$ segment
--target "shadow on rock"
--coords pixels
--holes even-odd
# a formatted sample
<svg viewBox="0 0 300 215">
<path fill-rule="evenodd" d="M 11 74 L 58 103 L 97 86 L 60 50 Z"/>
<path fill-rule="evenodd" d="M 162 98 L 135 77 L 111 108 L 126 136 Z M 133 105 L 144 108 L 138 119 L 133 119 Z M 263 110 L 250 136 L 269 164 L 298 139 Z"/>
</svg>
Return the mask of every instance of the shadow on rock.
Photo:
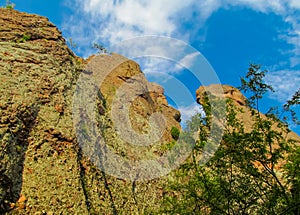
<svg viewBox="0 0 300 215">
<path fill-rule="evenodd" d="M 21 104 L 19 105 L 13 105 L 5 107 L 1 107 L 0 112 L 1 121 L 0 122 L 0 214 L 4 213 L 10 210 L 11 204 L 17 201 L 20 197 L 22 186 L 22 175 L 24 164 L 25 154 L 30 143 L 30 133 L 35 123 L 36 118 L 39 110 L 38 106 L 34 105 L 29 105 Z"/>
</svg>

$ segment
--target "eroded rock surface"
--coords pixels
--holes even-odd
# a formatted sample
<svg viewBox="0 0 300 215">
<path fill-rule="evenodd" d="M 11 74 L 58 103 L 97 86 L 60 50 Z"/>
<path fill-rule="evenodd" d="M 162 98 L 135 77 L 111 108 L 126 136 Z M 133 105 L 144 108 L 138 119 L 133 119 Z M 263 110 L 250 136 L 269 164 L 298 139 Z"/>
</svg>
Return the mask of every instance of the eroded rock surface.
<svg viewBox="0 0 300 215">
<path fill-rule="evenodd" d="M 251 130 L 254 123 L 254 119 L 253 121 L 251 111 L 253 110 L 247 106 L 246 103 L 246 98 L 237 88 L 227 85 L 221 85 L 211 84 L 213 85 L 205 86 L 201 86 L 196 92 L 197 103 L 202 104 L 205 102 L 205 95 L 211 94 L 215 96 L 216 97 L 222 98 L 229 99 L 236 108 L 237 112 L 237 118 L 242 121 L 247 132 Z M 297 134 L 293 132 L 289 132 L 287 138 L 294 139 L 300 142 L 300 138 Z M 278 124 L 274 122 L 273 129 L 278 130 L 277 126 Z M 260 117 L 266 118 L 265 114 L 260 113 Z M 220 91 L 221 88 L 223 92 Z M 219 93 L 223 93 L 223 95 L 221 94 Z"/>
<path fill-rule="evenodd" d="M 159 207 L 158 203 L 163 193 L 163 179 L 159 179 L 148 182 L 134 182 L 112 177 L 99 170 L 81 150 L 76 139 L 75 130 L 73 124 L 73 97 L 76 87 L 78 78 L 83 72 L 84 64 L 89 62 L 75 56 L 66 45 L 60 31 L 44 17 L 1 8 L 0 13 L 0 149 L 0 213 L 23 214 L 112 214 L 120 212 L 130 214 L 146 213 L 149 209 Z M 139 74 L 144 87 L 151 86 L 144 77 L 137 64 L 119 55 L 103 56 L 99 66 L 106 70 L 106 66 L 114 65 L 110 74 L 106 77 L 100 89 L 96 112 L 101 119 L 105 128 L 103 132 L 108 145 L 114 149 L 119 154 L 136 159 L 144 157 L 142 153 L 149 151 L 149 147 L 141 150 L 128 148 L 123 140 L 118 137 L 109 113 L 116 90 L 134 75 Z M 147 133 L 149 116 L 158 111 L 163 113 L 167 124 L 160 142 L 173 140 L 168 130 L 173 126 L 179 127 L 180 115 L 178 111 L 168 106 L 161 87 L 155 85 L 151 92 L 137 95 L 130 110 L 130 116 L 132 127 L 138 132 Z M 150 152 L 149 158 L 160 153 L 159 146 Z M 122 64 L 113 64 L 121 58 Z"/>
<path fill-rule="evenodd" d="M 245 106 L 246 104 L 246 99 L 244 95 L 237 89 L 231 86 L 227 85 L 222 85 L 221 87 L 223 91 L 223 95 L 225 99 L 231 99 L 236 105 Z M 199 104 L 203 101 L 204 95 L 204 93 L 217 92 L 221 91 L 216 89 L 220 88 L 220 85 L 214 84 L 213 85 L 207 86 L 202 86 L 196 91 L 196 95 L 197 101 Z M 219 97 L 222 96 L 215 93 L 213 94 L 217 94 L 215 95 Z"/>
</svg>

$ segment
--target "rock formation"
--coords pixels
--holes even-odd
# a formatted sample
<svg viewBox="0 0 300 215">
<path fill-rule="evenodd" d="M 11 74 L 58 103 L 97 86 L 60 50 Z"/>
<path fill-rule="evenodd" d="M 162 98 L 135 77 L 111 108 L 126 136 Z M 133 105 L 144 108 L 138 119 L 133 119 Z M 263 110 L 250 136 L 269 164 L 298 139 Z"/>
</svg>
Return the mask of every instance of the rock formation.
<svg viewBox="0 0 300 215">
<path fill-rule="evenodd" d="M 92 131 L 85 133 L 85 125 L 93 124 L 102 135 L 108 147 L 121 157 L 134 161 L 151 159 L 162 155 L 174 140 L 170 132 L 173 127 L 180 129 L 180 113 L 168 105 L 163 87 L 147 81 L 138 64 L 115 53 L 92 56 L 86 60 L 76 57 L 67 45 L 59 30 L 44 17 L 23 13 L 13 10 L 0 8 L 0 158 L 0 214 L 118 214 L 142 214 L 157 210 L 161 199 L 165 192 L 164 186 L 168 176 L 148 181 L 139 181 L 139 174 L 132 180 L 126 180 L 108 175 L 92 162 L 92 157 L 83 152 L 77 132 L 89 139 Z M 74 101 L 74 94 L 94 87 L 87 82 L 78 85 L 80 78 L 94 81 L 98 90 L 95 96 L 95 121 L 84 118 L 85 110 Z M 235 88 L 223 85 L 224 96 L 231 99 L 235 105 L 244 111 L 238 116 L 247 125 L 251 125 L 250 109 L 246 106 L 245 97 Z M 155 144 L 131 146 L 134 134 L 139 134 L 144 141 L 152 137 L 156 140 Z M 203 102 L 203 95 L 213 91 L 214 86 L 202 87 L 197 91 L 197 103 Z M 124 139 L 120 134 L 120 130 L 128 132 Z M 77 120 L 73 111 L 84 116 Z M 164 121 L 159 118 L 152 117 L 160 114 L 164 115 Z M 290 133 L 291 137 L 298 137 L 295 133 Z M 158 137 L 153 130 L 154 125 L 154 131 L 160 131 Z M 123 118 L 125 112 L 129 118 Z"/>
<path fill-rule="evenodd" d="M 237 112 L 237 118 L 244 124 L 245 128 L 246 132 L 247 131 L 251 130 L 254 122 L 251 116 L 251 108 L 249 108 L 246 104 L 246 97 L 237 89 L 231 86 L 227 85 L 223 85 L 220 87 L 222 87 L 225 99 L 229 99 L 237 110 L 241 110 Z M 202 104 L 203 104 L 205 96 L 205 95 L 210 93 L 214 94 L 214 96 L 218 97 L 223 96 L 213 92 L 218 92 L 218 90 L 215 90 L 221 85 L 217 85 L 213 84 L 209 86 L 202 86 L 196 91 L 196 95 L 197 103 Z M 297 134 L 293 132 L 289 132 L 287 138 L 293 139 L 299 141 L 300 143 L 300 138 Z M 276 129 L 278 123 L 274 122 L 273 128 Z M 265 114 L 260 113 L 260 117 L 266 118 Z"/>
<path fill-rule="evenodd" d="M 44 17 L 23 13 L 13 10 L 0 8 L 0 15 L 0 161 L 0 213 L 25 214 L 113 214 L 122 211 L 129 213 L 145 213 L 148 209 L 159 207 L 158 202 L 163 192 L 163 179 L 146 182 L 133 182 L 115 178 L 107 175 L 92 164 L 89 158 L 82 154 L 77 142 L 73 122 L 72 104 L 78 78 L 83 72 L 84 64 L 89 62 L 75 56 L 66 45 L 60 31 Z M 124 84 L 126 80 L 137 74 L 142 74 L 136 63 L 116 54 L 111 55 L 103 55 L 100 64 L 104 67 L 111 65 L 115 61 L 121 58 L 123 63 L 113 69 L 100 87 L 100 100 L 98 106 L 98 115 L 103 117 L 105 128 L 104 134 L 109 146 L 115 149 L 117 153 L 135 159 L 143 157 L 140 151 L 133 149 L 127 149 L 125 142 L 118 137 L 109 114 L 115 91 L 120 86 Z M 148 121 L 152 113 L 159 112 L 165 114 L 166 126 L 159 144 L 173 140 L 169 131 L 172 126 L 179 127 L 180 115 L 178 111 L 168 106 L 161 87 L 152 84 L 151 92 L 137 95 L 130 110 L 131 123 L 133 128 L 142 133 L 147 133 Z M 152 156 L 160 152 L 159 147 L 152 149 Z M 151 85 L 144 77 L 142 82 Z"/>
<path fill-rule="evenodd" d="M 225 99 L 231 99 L 235 105 L 245 106 L 246 104 L 246 99 L 244 95 L 237 89 L 231 86 L 227 85 L 222 85 L 222 87 Z M 213 84 L 214 85 L 206 86 L 202 86 L 196 91 L 196 95 L 197 101 L 200 105 L 203 100 L 203 96 L 205 92 L 207 93 L 211 92 L 215 92 L 218 91 L 214 89 L 216 89 L 220 86 L 219 85 Z M 215 95 L 219 97 L 222 95 Z"/>
</svg>

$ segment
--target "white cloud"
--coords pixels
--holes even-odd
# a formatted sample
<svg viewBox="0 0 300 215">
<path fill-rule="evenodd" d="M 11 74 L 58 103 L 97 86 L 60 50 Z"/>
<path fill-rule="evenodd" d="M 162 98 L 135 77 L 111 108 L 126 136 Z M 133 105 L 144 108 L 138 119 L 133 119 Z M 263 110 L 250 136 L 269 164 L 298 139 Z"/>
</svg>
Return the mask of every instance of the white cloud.
<svg viewBox="0 0 300 215">
<path fill-rule="evenodd" d="M 290 0 L 289 3 L 290 7 L 300 9 L 300 1 L 298 0 Z"/>
<path fill-rule="evenodd" d="M 195 0 L 194 3 L 196 7 L 199 11 L 200 15 L 203 19 L 206 19 L 211 16 L 211 14 L 220 8 L 220 7 L 225 3 L 220 0 L 213 0 L 201 1 L 197 1 Z"/>
<path fill-rule="evenodd" d="M 195 66 L 196 60 L 199 60 L 200 53 L 198 52 L 193 52 L 195 53 L 191 53 L 185 56 L 178 62 L 177 67 L 180 71 L 182 68 L 182 67 L 189 68 L 193 67 L 194 64 Z"/>
<path fill-rule="evenodd" d="M 178 109 L 180 111 L 181 115 L 181 119 L 183 124 L 187 121 L 185 120 L 191 119 L 192 116 L 198 113 L 199 113 L 204 116 L 205 114 L 201 106 L 202 105 L 200 105 L 195 102 L 195 103 L 192 104 L 187 106 L 179 106 Z"/>
<path fill-rule="evenodd" d="M 192 0 L 183 1 L 179 0 L 168 1 L 168 2 L 159 0 L 145 1 L 128 0 L 124 1 L 98 0 L 91 0 L 81 1 L 77 0 L 77 13 L 82 15 L 80 18 L 87 16 L 92 19 L 85 23 L 93 28 L 97 28 L 102 35 L 100 37 L 105 37 L 111 44 L 134 36 L 143 35 L 171 35 L 171 33 L 175 31 L 176 27 L 174 22 L 172 21 L 172 17 L 176 15 L 181 10 L 191 4 Z"/>
<path fill-rule="evenodd" d="M 281 0 L 237 0 L 235 1 L 227 1 L 230 5 L 235 6 L 243 6 L 248 7 L 254 10 L 262 12 L 269 12 L 269 11 L 278 13 L 282 13 L 285 11 L 284 2 Z"/>
<path fill-rule="evenodd" d="M 299 86 L 300 80 L 300 71 L 291 71 L 283 70 L 281 71 L 271 72 L 266 75 L 265 79 L 268 84 L 272 85 L 275 91 L 275 93 L 270 94 L 270 97 L 281 102 L 285 102 L 289 99 L 290 99 L 293 94 L 299 89 L 300 85 Z"/>
<path fill-rule="evenodd" d="M 289 29 L 288 35 L 283 35 L 283 39 L 284 37 L 288 43 L 294 46 L 293 53 L 292 52 L 291 62 L 290 62 L 292 67 L 296 66 L 296 65 L 300 64 L 300 20 L 296 17 L 289 15 L 285 18 L 285 20 L 286 22 L 291 24 L 291 29 Z"/>
<path fill-rule="evenodd" d="M 142 71 L 146 74 L 157 75 L 161 76 L 161 74 L 165 74 L 166 73 L 171 74 L 179 72 L 180 70 L 177 66 L 177 64 L 173 62 L 166 59 L 160 58 L 146 57 L 148 58 L 136 59 L 136 61 L 141 65 Z M 165 79 L 166 82 L 168 79 L 166 75 Z"/>
<path fill-rule="evenodd" d="M 294 47 L 292 51 L 289 64 L 292 68 L 300 64 L 300 21 L 298 15 L 300 8 L 300 0 L 207 0 L 203 1 L 193 0 L 154 0 L 150 1 L 142 0 L 78 0 L 73 1 L 67 0 L 74 13 L 75 14 L 65 20 L 63 30 L 68 36 L 72 38 L 79 47 L 78 51 L 86 57 L 91 53 L 90 47 L 93 42 L 101 42 L 105 46 L 109 46 L 120 41 L 138 36 L 150 35 L 171 36 L 176 35 L 177 38 L 191 41 L 193 33 L 198 31 L 209 17 L 216 11 L 221 8 L 229 9 L 232 7 L 240 7 L 249 8 L 256 11 L 264 13 L 275 13 L 292 26 L 291 27 L 288 34 L 281 37 Z M 291 78 L 298 77 L 299 72 L 291 71 L 280 71 L 268 76 L 269 80 L 278 90 L 276 97 L 280 100 L 286 100 L 295 87 L 289 87 Z M 177 66 L 170 66 L 170 62 L 164 63 L 157 60 L 147 60 L 145 66 L 145 72 L 150 72 L 151 70 L 163 72 L 178 72 L 180 68 Z M 184 22 L 192 22 L 193 13 L 197 14 L 197 22 L 202 23 L 197 26 L 197 29 L 189 29 L 189 31 L 182 32 Z M 188 55 L 178 61 L 184 65 L 193 63 L 193 55 Z M 154 51 L 158 54 L 166 51 L 165 47 Z M 180 49 L 173 53 L 180 52 Z M 296 85 L 298 82 L 292 82 Z M 284 74 L 284 77 L 280 76 Z"/>
<path fill-rule="evenodd" d="M 191 0 L 181 1 L 183 0 L 154 0 L 150 1 L 142 0 L 77 0 L 73 1 L 67 0 L 72 8 L 75 14 L 66 20 L 63 28 L 67 35 L 72 38 L 83 50 L 80 51 L 86 51 L 94 41 L 101 41 L 104 45 L 108 46 L 114 43 L 137 36 L 148 35 L 152 35 L 169 36 L 176 35 L 177 38 L 190 40 L 194 32 L 181 32 L 182 28 L 182 20 L 191 21 L 193 13 L 197 13 L 202 20 L 197 19 L 197 22 L 203 23 L 216 11 L 221 8 L 228 8 L 238 6 L 246 7 L 263 13 L 273 12 L 281 16 L 294 26 L 289 33 L 294 35 L 286 38 L 288 42 L 295 46 L 295 55 L 292 59 L 294 65 L 298 62 L 297 59 L 300 58 L 300 37 L 293 34 L 300 31 L 300 23 L 293 10 L 300 10 L 300 0 L 238 0 L 234 1 L 230 0 L 207 0 L 203 1 Z"/>
<path fill-rule="evenodd" d="M 173 31 L 175 27 L 173 23 L 169 21 L 170 15 L 176 12 L 176 8 L 172 7 L 167 7 L 171 5 L 164 6 L 164 2 L 155 0 L 149 1 L 142 3 L 139 1 L 130 0 L 128 1 L 124 1 L 123 3 L 116 5 L 115 12 L 116 19 L 125 25 L 137 27 L 142 33 L 147 34 L 165 34 L 169 35 Z"/>
<path fill-rule="evenodd" d="M 156 73 L 163 73 L 174 74 L 179 73 L 185 69 L 186 68 L 191 68 L 195 63 L 195 59 L 196 61 L 198 56 L 199 58 L 199 52 L 193 52 L 195 53 L 188 54 L 181 59 L 178 63 L 176 62 L 171 61 L 171 60 L 158 57 L 145 57 L 140 59 L 136 59 L 137 62 L 141 65 L 142 65 L 142 71 L 147 74 L 151 73 L 155 74 Z"/>
<path fill-rule="evenodd" d="M 172 75 L 179 73 L 186 69 L 191 69 L 197 62 L 195 61 L 199 61 L 200 56 L 200 52 L 194 52 L 189 54 L 188 54 L 181 59 L 177 62 L 173 62 L 172 60 L 163 58 L 164 57 L 159 57 L 159 54 L 155 57 L 146 57 L 134 59 L 137 63 L 138 62 L 141 66 L 142 71 L 146 74 L 159 74 L 166 73 Z M 160 53 L 158 49 L 158 52 L 153 52 L 155 53 Z"/>
</svg>

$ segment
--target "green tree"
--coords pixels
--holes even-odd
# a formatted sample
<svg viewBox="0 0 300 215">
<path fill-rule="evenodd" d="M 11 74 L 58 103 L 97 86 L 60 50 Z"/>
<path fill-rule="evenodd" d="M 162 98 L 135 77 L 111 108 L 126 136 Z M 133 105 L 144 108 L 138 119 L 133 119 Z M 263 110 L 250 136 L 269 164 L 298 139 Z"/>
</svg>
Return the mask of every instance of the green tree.
<svg viewBox="0 0 300 215">
<path fill-rule="evenodd" d="M 258 110 L 259 110 L 259 106 L 258 102 L 263 96 L 266 92 L 270 91 L 274 91 L 273 87 L 265 83 L 263 79 L 268 71 L 266 70 L 261 71 L 261 66 L 256 64 L 250 64 L 250 66 L 247 73 L 245 78 L 241 78 L 241 87 L 238 88 L 246 93 L 248 92 L 252 94 L 251 95 L 248 100 L 248 102 L 249 106 L 253 108 L 254 107 Z"/>
<path fill-rule="evenodd" d="M 175 180 L 173 179 L 163 201 L 164 206 L 161 212 L 185 214 L 300 214 L 300 149 L 288 135 L 290 130 L 279 120 L 280 116 L 275 117 L 271 114 L 263 115 L 258 112 L 259 100 L 269 91 L 273 91 L 272 86 L 265 84 L 263 78 L 267 71 L 261 71 L 259 66 L 251 64 L 246 77 L 242 79 L 242 85 L 240 89 L 251 95 L 248 100 L 249 107 L 245 109 L 239 109 L 229 99 L 227 103 L 226 114 L 227 123 L 221 144 L 212 159 L 204 167 L 197 164 L 205 146 L 209 141 L 208 137 L 211 118 L 210 105 L 208 101 L 204 106 L 206 113 L 205 119 L 198 115 L 193 117 L 187 124 L 187 128 L 184 132 L 194 131 L 195 127 L 199 130 L 198 139 L 191 158 L 174 173 Z M 290 112 L 291 107 L 299 104 L 299 90 L 283 108 L 284 113 Z M 252 123 L 246 126 L 238 116 L 248 110 Z M 295 111 L 291 116 L 296 118 Z"/>
</svg>

